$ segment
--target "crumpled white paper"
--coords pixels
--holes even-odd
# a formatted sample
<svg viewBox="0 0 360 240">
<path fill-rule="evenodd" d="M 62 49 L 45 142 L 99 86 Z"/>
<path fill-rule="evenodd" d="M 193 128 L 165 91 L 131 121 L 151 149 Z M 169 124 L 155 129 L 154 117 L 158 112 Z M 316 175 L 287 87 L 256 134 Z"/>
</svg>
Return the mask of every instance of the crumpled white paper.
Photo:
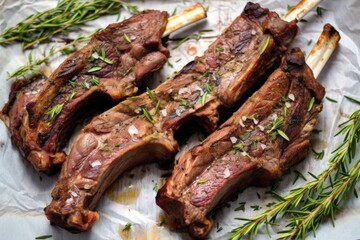
<svg viewBox="0 0 360 240">
<path fill-rule="evenodd" d="M 50 194 L 57 177 L 37 173 L 30 164 L 23 159 L 17 149 L 11 142 L 6 126 L 0 122 L 0 208 L 0 239 L 32 239 L 41 235 L 52 235 L 52 239 L 82 239 L 86 240 L 117 239 L 189 239 L 188 234 L 171 232 L 166 225 L 158 226 L 162 219 L 162 213 L 155 203 L 156 187 L 162 184 L 160 176 L 168 171 L 159 169 L 157 164 L 143 165 L 123 174 L 99 202 L 97 209 L 100 213 L 100 219 L 89 232 L 78 234 L 72 234 L 62 229 L 50 225 L 44 214 L 43 209 L 51 200 Z M 324 160 L 316 160 L 311 153 L 304 161 L 291 169 L 291 173 L 284 176 L 278 191 L 283 195 L 294 187 L 304 183 L 300 178 L 293 186 L 294 175 L 293 170 L 301 171 L 308 180 L 312 178 L 307 172 L 318 173 L 328 165 L 327 161 L 333 148 L 340 142 L 342 138 L 333 138 L 338 123 L 346 119 L 358 106 L 346 100 L 344 94 L 360 99 L 360 53 L 358 45 L 360 41 L 360 25 L 358 21 L 358 12 L 360 8 L 360 2 L 356 0 L 336 1 L 326 0 L 319 5 L 323 8 L 322 17 L 317 16 L 314 9 L 304 18 L 308 21 L 299 23 L 299 33 L 292 46 L 298 46 L 308 53 L 318 37 L 325 23 L 331 23 L 340 33 L 342 38 L 338 47 L 318 78 L 326 88 L 326 96 L 336 99 L 339 103 L 333 103 L 324 99 L 324 108 L 320 116 L 317 128 L 323 130 L 319 135 L 313 135 L 312 148 L 318 151 L 325 150 Z M 170 39 L 179 39 L 204 28 L 215 30 L 204 35 L 207 36 L 199 41 L 193 40 L 188 41 L 175 50 L 171 50 L 171 57 L 168 64 L 156 75 L 154 81 L 163 81 L 197 55 L 201 55 L 206 48 L 215 38 L 242 10 L 247 1 L 230 0 L 205 1 L 199 0 L 204 6 L 209 7 L 207 19 L 184 30 L 171 35 Z M 270 202 L 275 201 L 266 192 L 269 188 L 249 188 L 238 195 L 238 199 L 217 211 L 214 227 L 208 239 L 225 239 L 228 235 L 228 231 L 242 224 L 235 217 L 249 217 L 258 213 Z M 326 220 L 317 231 L 317 239 L 360 239 L 360 229 L 357 224 L 360 217 L 360 199 L 349 198 L 342 210 L 336 215 L 335 228 Z M 58 1 L 14 0 L 0 0 L 0 31 L 15 24 L 34 12 L 44 10 L 55 6 Z M 6 103 L 12 81 L 6 81 L 7 73 L 26 63 L 28 54 L 22 53 L 20 43 L 6 48 L 0 46 L 0 108 Z M 197 1 L 167 1 L 153 0 L 151 1 L 132 1 L 140 10 L 151 9 L 167 10 L 171 14 L 176 7 L 177 12 L 195 3 Z M 261 5 L 277 12 L 281 15 L 285 13 L 288 5 L 295 5 L 297 1 L 264 0 L 258 1 Z M 104 27 L 117 20 L 118 16 L 106 16 L 88 24 L 83 29 L 86 34 L 98 27 Z M 260 229 L 256 239 L 268 239 L 265 229 Z M 233 210 L 239 206 L 239 202 L 246 202 L 245 212 Z M 198 136 L 193 136 L 183 150 L 198 141 Z M 126 223 L 133 224 L 129 232 L 122 231 Z M 60 58 L 52 63 L 53 70 L 64 58 Z M 43 47 L 33 51 L 34 59 L 42 51 Z M 249 206 L 259 205 L 263 208 L 256 212 Z M 120 21 L 130 15 L 122 11 Z M 169 49 L 177 43 L 169 40 Z M 216 225 L 223 228 L 218 233 Z M 314 239 L 313 235 L 309 234 L 307 239 Z M 281 227 L 273 228 L 274 233 Z"/>
</svg>

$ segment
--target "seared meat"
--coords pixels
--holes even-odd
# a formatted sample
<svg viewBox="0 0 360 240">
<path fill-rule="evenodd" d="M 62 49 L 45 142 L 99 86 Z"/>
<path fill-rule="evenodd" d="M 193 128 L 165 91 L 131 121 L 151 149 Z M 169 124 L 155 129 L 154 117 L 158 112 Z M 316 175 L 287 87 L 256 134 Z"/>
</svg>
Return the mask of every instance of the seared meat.
<svg viewBox="0 0 360 240">
<path fill-rule="evenodd" d="M 89 115 L 96 109 L 104 110 L 128 96 L 134 95 L 145 76 L 161 68 L 166 61 L 169 54 L 167 49 L 162 44 L 162 35 L 166 27 L 168 15 L 166 12 L 148 10 L 120 23 L 111 24 L 105 29 L 94 35 L 87 45 L 70 56 L 51 74 L 48 80 L 41 82 L 42 87 L 34 90 L 34 84 L 24 85 L 21 90 L 11 91 L 10 100 L 2 112 L 3 118 L 10 130 L 14 144 L 18 146 L 27 159 L 32 163 L 37 170 L 49 173 L 55 167 L 61 164 L 66 158 L 65 153 L 61 151 L 73 130 L 77 121 Z M 30 95 L 23 101 L 24 92 L 31 90 Z M 13 89 L 19 84 L 19 80 L 15 82 Z"/>
<path fill-rule="evenodd" d="M 261 88 L 250 97 L 240 109 L 217 130 L 201 143 L 184 154 L 176 165 L 172 175 L 158 193 L 156 199 L 157 204 L 166 211 L 168 222 L 174 228 L 188 228 L 191 235 L 197 238 L 204 238 L 211 229 L 212 223 L 207 217 L 214 207 L 225 200 L 231 194 L 239 191 L 249 186 L 265 186 L 270 184 L 287 169 L 307 156 L 311 134 L 317 121 L 318 114 L 322 109 L 322 101 L 325 91 L 322 85 L 317 82 L 313 76 L 311 69 L 306 65 L 303 54 L 300 49 L 296 48 L 288 52 L 283 59 L 280 67 L 272 74 Z"/>
<path fill-rule="evenodd" d="M 169 160 L 178 150 L 178 145 L 173 137 L 174 131 L 178 129 L 185 120 L 195 118 L 202 122 L 205 128 L 212 131 L 217 127 L 218 117 L 218 111 L 221 106 L 229 107 L 239 100 L 240 96 L 276 62 L 282 52 L 294 37 L 297 31 L 296 21 L 288 23 L 279 19 L 277 14 L 261 7 L 257 4 L 248 3 L 244 11 L 223 33 L 215 42 L 211 44 L 202 57 L 198 57 L 183 68 L 177 75 L 160 85 L 155 89 L 139 96 L 130 98 L 95 118 L 84 128 L 82 133 L 77 139 L 72 148 L 67 161 L 63 166 L 59 179 L 52 193 L 53 201 L 45 210 L 48 219 L 53 223 L 72 231 L 84 231 L 90 228 L 99 217 L 98 213 L 93 210 L 102 194 L 121 173 L 137 165 L 156 160 L 161 161 Z"/>
</svg>

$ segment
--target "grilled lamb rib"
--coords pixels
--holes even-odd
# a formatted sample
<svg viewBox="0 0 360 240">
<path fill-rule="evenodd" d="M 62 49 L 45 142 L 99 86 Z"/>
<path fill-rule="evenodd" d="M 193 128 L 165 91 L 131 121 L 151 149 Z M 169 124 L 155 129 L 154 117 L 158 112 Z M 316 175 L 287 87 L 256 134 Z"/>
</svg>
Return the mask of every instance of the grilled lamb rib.
<svg viewBox="0 0 360 240">
<path fill-rule="evenodd" d="M 316 81 L 310 68 L 306 65 L 303 54 L 300 49 L 296 48 L 289 51 L 283 59 L 280 67 L 272 74 L 261 88 L 249 98 L 241 108 L 217 130 L 201 143 L 184 154 L 175 167 L 172 175 L 158 193 L 156 199 L 157 204 L 166 212 L 169 224 L 174 228 L 181 228 L 188 227 L 191 235 L 197 238 L 204 238 L 211 229 L 212 223 L 207 217 L 212 209 L 225 200 L 231 193 L 239 191 L 249 186 L 265 186 L 270 184 L 287 169 L 307 156 L 311 133 L 317 121 L 318 114 L 322 109 L 322 101 L 325 91 L 322 85 Z M 315 102 L 311 107 L 312 98 Z"/>
<path fill-rule="evenodd" d="M 61 164 L 66 158 L 65 153 L 61 151 L 74 128 L 74 123 L 96 109 L 105 109 L 128 96 L 134 95 L 145 76 L 161 68 L 166 61 L 169 54 L 168 50 L 162 45 L 162 36 L 167 24 L 168 14 L 160 11 L 148 10 L 119 23 L 111 24 L 106 28 L 93 36 L 88 44 L 67 58 L 50 76 L 46 81 L 42 81 L 42 85 L 34 91 L 32 82 L 28 85 L 16 83 L 12 89 L 9 102 L 2 111 L 2 118 L 10 130 L 14 144 L 18 146 L 27 159 L 32 163 L 37 170 L 50 173 L 53 168 Z M 28 96 L 24 103 L 23 99 L 24 95 Z M 30 89 L 31 93 L 25 93 Z"/>
<path fill-rule="evenodd" d="M 178 151 L 178 145 L 173 137 L 174 131 L 178 129 L 183 122 L 191 118 L 200 119 L 207 129 L 213 131 L 216 127 L 218 120 L 218 111 L 221 106 L 229 107 L 239 100 L 240 96 L 275 63 L 295 36 L 297 31 L 296 20 L 289 23 L 281 20 L 277 14 L 261 7 L 257 4 L 248 3 L 244 11 L 209 47 L 202 57 L 198 57 L 183 68 L 177 75 L 163 83 L 153 90 L 136 97 L 129 98 L 116 106 L 93 119 L 83 130 L 74 144 L 67 160 L 64 164 L 58 181 L 52 193 L 53 200 L 45 210 L 46 215 L 52 223 L 72 231 L 84 231 L 90 228 L 99 216 L 97 212 L 93 211 L 102 194 L 121 173 L 137 165 L 156 160 L 162 161 L 169 160 Z"/>
</svg>

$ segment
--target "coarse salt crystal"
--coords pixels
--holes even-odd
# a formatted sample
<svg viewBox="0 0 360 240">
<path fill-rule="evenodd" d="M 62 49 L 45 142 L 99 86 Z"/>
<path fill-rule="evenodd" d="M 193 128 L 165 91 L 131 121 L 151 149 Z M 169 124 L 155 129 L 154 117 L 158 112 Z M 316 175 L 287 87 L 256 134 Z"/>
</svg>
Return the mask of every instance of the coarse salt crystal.
<svg viewBox="0 0 360 240">
<path fill-rule="evenodd" d="M 288 95 L 288 98 L 293 101 L 295 100 L 295 98 L 294 93 L 293 95 L 292 93 Z"/>
<path fill-rule="evenodd" d="M 78 197 L 78 194 L 76 192 L 72 191 L 69 193 L 73 196 L 72 197 L 76 198 L 74 197 Z"/>
<path fill-rule="evenodd" d="M 259 122 L 260 121 L 255 118 L 253 118 L 253 121 L 256 126 Z"/>
<path fill-rule="evenodd" d="M 177 108 L 175 112 L 177 116 L 181 116 L 181 109 Z"/>
<path fill-rule="evenodd" d="M 242 127 L 246 127 L 245 126 L 243 122 L 242 119 L 240 119 L 239 123 Z"/>
<path fill-rule="evenodd" d="M 258 125 L 258 126 L 260 130 L 260 131 L 264 131 L 264 126 L 260 125 Z"/>
<path fill-rule="evenodd" d="M 187 88 L 180 88 L 178 92 L 179 95 L 183 95 L 184 93 L 188 93 L 189 91 L 189 89 Z"/>
<path fill-rule="evenodd" d="M 286 108 L 290 108 L 291 106 L 292 105 L 288 102 L 285 103 Z"/>
<path fill-rule="evenodd" d="M 247 117 L 245 116 L 243 116 L 241 117 L 242 121 L 246 121 L 247 119 Z"/>
<path fill-rule="evenodd" d="M 102 165 L 100 161 L 98 160 L 96 160 L 90 163 L 91 167 L 94 167 Z"/>
<path fill-rule="evenodd" d="M 263 150 L 266 149 L 266 145 L 262 143 L 260 145 Z"/>
<path fill-rule="evenodd" d="M 274 120 L 278 119 L 278 117 L 276 113 L 275 112 L 272 116 L 272 120 Z"/>
<path fill-rule="evenodd" d="M 162 116 L 165 117 L 167 116 L 167 110 L 166 109 L 162 109 L 161 112 Z"/>
<path fill-rule="evenodd" d="M 245 151 L 244 150 L 241 154 L 244 156 L 248 156 L 248 153 Z"/>
<path fill-rule="evenodd" d="M 89 184 L 85 184 L 83 188 L 87 190 L 91 188 L 91 187 Z"/>
<path fill-rule="evenodd" d="M 234 136 L 230 137 L 231 144 L 232 142 L 233 144 L 237 142 L 238 139 L 235 137 Z"/>
<path fill-rule="evenodd" d="M 68 205 L 69 205 L 73 202 L 73 198 L 71 197 L 69 198 L 67 198 L 66 203 Z"/>
<path fill-rule="evenodd" d="M 228 178 L 230 175 L 230 171 L 227 167 L 224 172 L 224 178 Z"/>
<path fill-rule="evenodd" d="M 128 129 L 128 133 L 131 135 L 137 135 L 138 133 L 138 129 L 133 125 L 131 125 Z"/>
<path fill-rule="evenodd" d="M 92 56 L 94 59 L 98 59 L 99 57 L 99 56 L 97 52 L 94 52 L 92 55 Z"/>
</svg>

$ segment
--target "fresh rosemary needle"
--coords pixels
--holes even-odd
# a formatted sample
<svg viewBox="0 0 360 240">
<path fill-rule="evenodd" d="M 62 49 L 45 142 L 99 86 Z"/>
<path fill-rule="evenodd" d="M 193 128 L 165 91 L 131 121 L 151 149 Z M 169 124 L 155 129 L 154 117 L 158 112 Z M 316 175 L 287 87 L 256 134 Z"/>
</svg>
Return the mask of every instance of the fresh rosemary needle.
<svg viewBox="0 0 360 240">
<path fill-rule="evenodd" d="M 6 30 L 0 35 L 0 44 L 4 46 L 12 44 L 14 42 L 21 42 L 23 45 L 23 49 L 27 49 L 35 47 L 37 44 L 48 41 L 56 34 L 68 34 L 69 32 L 82 26 L 87 22 L 97 19 L 103 15 L 112 14 L 119 14 L 120 9 L 123 7 L 127 8 L 130 12 L 138 12 L 137 7 L 129 4 L 120 0 L 91 0 L 87 1 L 77 0 L 60 0 L 56 7 L 48 10 L 31 15 L 23 21 L 17 24 L 17 25 Z"/>
<path fill-rule="evenodd" d="M 329 166 L 311 181 L 297 188 L 291 190 L 289 194 L 283 197 L 276 203 L 272 207 L 267 209 L 260 214 L 249 219 L 240 219 L 247 220 L 245 224 L 232 230 L 232 235 L 227 239 L 236 240 L 248 235 L 252 238 L 257 234 L 259 227 L 265 224 L 267 228 L 275 222 L 278 215 L 288 215 L 287 225 L 287 229 L 280 231 L 280 239 L 304 239 L 307 233 L 312 230 L 314 234 L 321 222 L 324 218 L 329 216 L 334 223 L 334 216 L 341 204 L 349 193 L 353 193 L 357 196 L 355 186 L 360 177 L 360 159 L 349 169 L 348 165 L 355 156 L 357 145 L 360 139 L 360 109 L 357 109 L 350 117 L 347 121 L 339 125 L 340 129 L 335 136 L 340 134 L 344 135 L 343 142 L 333 151 L 329 161 Z"/>
</svg>

